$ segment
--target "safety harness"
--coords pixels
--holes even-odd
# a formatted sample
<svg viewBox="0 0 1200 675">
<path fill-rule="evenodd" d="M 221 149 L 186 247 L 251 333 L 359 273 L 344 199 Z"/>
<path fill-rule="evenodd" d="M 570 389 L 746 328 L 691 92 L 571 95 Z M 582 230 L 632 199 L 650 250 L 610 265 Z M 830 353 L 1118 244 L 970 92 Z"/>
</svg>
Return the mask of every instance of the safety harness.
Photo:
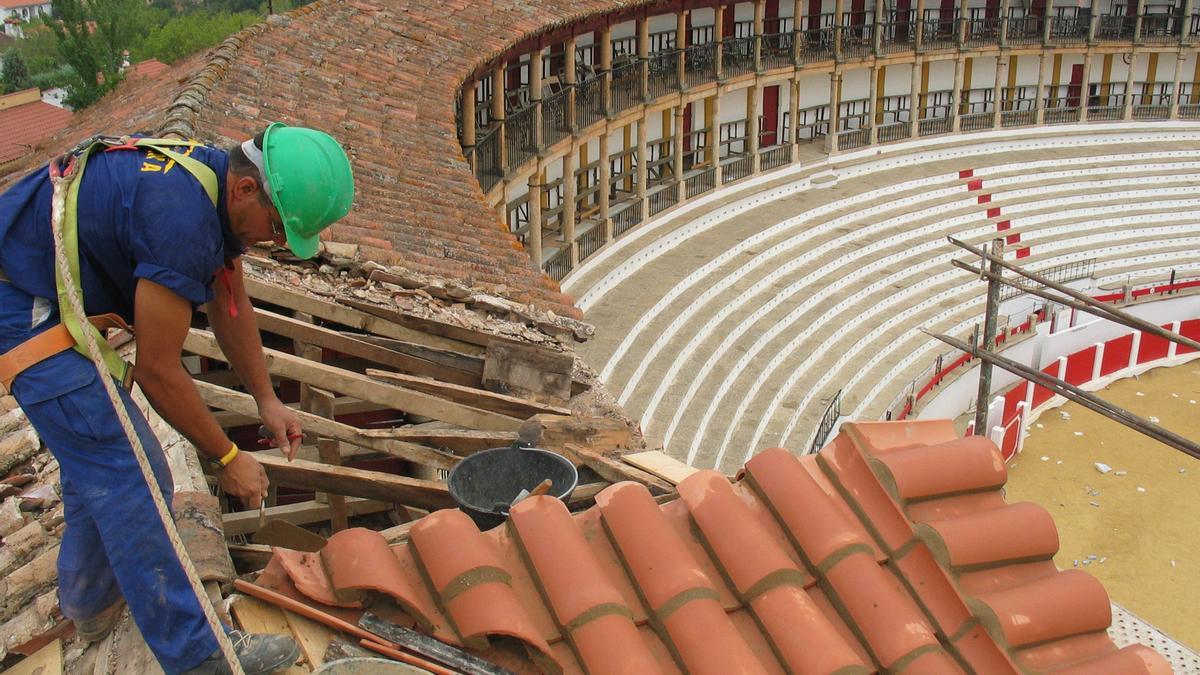
<svg viewBox="0 0 1200 675">
<path fill-rule="evenodd" d="M 216 208 L 219 197 L 219 184 L 215 172 L 203 162 L 177 151 L 172 148 L 202 146 L 199 142 L 170 139 L 96 136 L 76 146 L 72 151 L 49 162 L 49 172 L 52 179 L 67 180 L 66 206 L 62 224 L 64 244 L 69 271 L 66 276 L 59 266 L 55 267 L 56 290 L 61 323 L 21 344 L 0 356 L 0 380 L 9 391 L 13 380 L 22 371 L 70 347 L 87 356 L 83 346 L 85 332 L 93 333 L 108 372 L 128 389 L 132 383 L 132 369 L 108 343 L 100 331 L 107 328 L 121 328 L 133 331 L 119 315 L 111 314 L 88 317 L 88 321 L 81 322 L 68 310 L 67 295 L 72 285 L 81 295 L 78 237 L 78 196 L 84 170 L 91 155 L 96 152 L 148 149 L 158 152 L 184 169 L 198 181 Z"/>
</svg>

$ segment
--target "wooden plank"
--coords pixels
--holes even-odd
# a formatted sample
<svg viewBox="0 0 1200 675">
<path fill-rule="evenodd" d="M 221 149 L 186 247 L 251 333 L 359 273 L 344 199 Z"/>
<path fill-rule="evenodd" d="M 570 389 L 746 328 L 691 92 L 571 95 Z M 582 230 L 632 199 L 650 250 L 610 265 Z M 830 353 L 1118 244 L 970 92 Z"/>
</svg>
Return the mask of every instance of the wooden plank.
<svg viewBox="0 0 1200 675">
<path fill-rule="evenodd" d="M 452 423 L 469 428 L 500 431 L 514 431 L 520 426 L 520 420 L 488 411 L 481 410 L 426 394 L 379 382 L 366 376 L 346 371 L 271 349 L 263 349 L 268 372 L 302 382 L 315 385 L 361 399 L 374 401 L 392 408 Z M 196 354 L 221 360 L 226 360 L 212 333 L 190 328 L 183 349 Z"/>
<path fill-rule="evenodd" d="M 350 307 L 421 334 L 438 336 L 458 342 L 477 346 L 481 351 L 492 341 L 499 341 L 522 345 L 526 343 L 493 334 L 439 321 L 407 315 L 398 311 L 355 300 L 343 299 L 342 302 Z"/>
<path fill-rule="evenodd" d="M 477 356 L 484 352 L 481 347 L 413 329 L 339 303 L 314 297 L 257 280 L 247 276 L 244 282 L 250 298 L 304 312 L 323 319 L 387 337 L 442 350 L 455 351 Z"/>
<path fill-rule="evenodd" d="M 374 344 L 351 335 L 257 308 L 255 310 L 258 326 L 262 330 L 298 340 L 386 366 L 403 372 L 431 377 L 461 385 L 476 386 L 481 382 L 479 374 L 457 369 L 446 365 Z M 470 357 L 461 355 L 464 360 Z"/>
<path fill-rule="evenodd" d="M 379 435 L 307 412 L 297 410 L 296 412 L 307 431 L 349 443 L 420 464 L 447 469 L 452 468 L 460 458 L 439 450 L 414 443 L 407 439 Z M 206 404 L 250 417 L 257 423 L 257 405 L 250 395 L 197 381 L 196 386 Z"/>
<path fill-rule="evenodd" d="M 481 357 L 464 354 L 457 352 L 433 349 L 424 346 L 372 334 L 362 334 L 339 331 L 344 335 L 419 359 L 428 361 L 445 367 L 463 371 L 470 374 L 478 380 L 482 375 L 484 364 Z"/>
<path fill-rule="evenodd" d="M 518 438 L 516 432 L 501 432 L 470 430 L 444 427 L 435 422 L 438 426 L 423 424 L 390 429 L 365 429 L 360 432 L 369 438 L 414 442 L 447 449 L 459 455 L 468 455 L 481 450 L 510 445 Z"/>
<path fill-rule="evenodd" d="M 349 397 L 338 397 L 335 402 L 335 415 L 340 416 L 391 409 L 373 402 L 363 401 Z M 218 424 L 224 428 L 252 425 L 258 425 L 260 421 L 255 410 L 254 414 L 242 414 L 229 411 L 217 411 L 213 413 Z M 297 410 L 299 406 L 294 402 L 287 406 Z"/>
<path fill-rule="evenodd" d="M 257 544 L 239 544 L 229 543 L 228 548 L 237 568 L 241 570 L 256 571 L 264 569 L 269 562 L 273 554 L 271 547 Z"/>
<path fill-rule="evenodd" d="M 285 485 L 416 506 L 428 509 L 451 508 L 456 506 L 445 483 L 408 478 L 385 473 L 347 467 L 337 467 L 299 460 L 292 461 L 267 455 L 257 455 L 258 459 L 272 481 Z"/>
<path fill-rule="evenodd" d="M 308 389 L 310 412 L 325 418 L 332 418 L 334 411 L 334 394 L 310 385 Z M 345 498 L 341 495 L 328 495 L 328 502 L 330 509 L 330 519 L 331 531 L 335 533 L 348 528 L 348 515 Z M 322 437 L 317 442 L 319 454 L 323 463 L 333 466 L 340 466 L 342 462 L 340 448 L 340 441 L 334 438 Z"/>
<path fill-rule="evenodd" d="M 620 461 L 595 448 L 569 443 L 565 443 L 552 448 L 578 465 L 586 465 L 603 478 L 612 482 L 633 481 L 646 485 L 652 494 L 657 495 L 673 491 L 673 485 L 649 473 Z"/>
<path fill-rule="evenodd" d="M 232 606 L 232 612 L 243 630 L 250 633 L 264 633 L 294 636 L 282 610 L 270 604 L 249 596 L 241 596 Z M 307 668 L 294 665 L 283 671 L 278 671 L 286 675 L 299 675 L 310 672 Z"/>
<path fill-rule="evenodd" d="M 641 469 L 661 478 L 672 484 L 676 485 L 692 474 L 699 470 L 659 451 L 649 451 L 622 455 L 621 461 Z"/>
<path fill-rule="evenodd" d="M 419 377 L 369 368 L 365 373 L 370 377 L 398 384 L 406 388 L 431 394 L 477 408 L 491 411 L 519 419 L 525 419 L 533 415 L 544 413 L 562 415 L 571 415 L 569 409 L 469 387 L 439 382 Z"/>
<path fill-rule="evenodd" d="M 265 508 L 266 520 L 281 520 L 298 525 L 302 525 L 330 520 L 330 505 L 309 501 L 299 503 Z M 222 515 L 224 533 L 226 537 L 249 534 L 258 530 L 258 510 L 246 510 Z M 347 514 L 353 516 L 391 510 L 394 505 L 390 502 L 349 497 L 346 501 Z"/>
<path fill-rule="evenodd" d="M 312 620 L 289 611 L 283 610 L 284 616 L 300 648 L 302 655 L 312 669 L 317 671 L 324 663 L 324 654 L 335 633 L 325 626 Z"/>
<path fill-rule="evenodd" d="M 36 652 L 5 671 L 11 675 L 61 675 L 63 671 L 63 662 L 62 643 L 61 639 L 56 639 Z"/>
</svg>

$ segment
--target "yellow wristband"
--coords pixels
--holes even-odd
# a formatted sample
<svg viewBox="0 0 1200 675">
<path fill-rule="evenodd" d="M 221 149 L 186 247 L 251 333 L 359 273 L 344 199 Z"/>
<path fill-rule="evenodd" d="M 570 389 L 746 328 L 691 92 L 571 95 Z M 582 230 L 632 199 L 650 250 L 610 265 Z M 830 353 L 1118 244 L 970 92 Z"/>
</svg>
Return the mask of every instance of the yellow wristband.
<svg viewBox="0 0 1200 675">
<path fill-rule="evenodd" d="M 232 444 L 231 448 L 228 453 L 223 456 L 217 461 L 221 467 L 225 467 L 235 459 L 239 452 L 239 449 L 236 444 Z"/>
</svg>

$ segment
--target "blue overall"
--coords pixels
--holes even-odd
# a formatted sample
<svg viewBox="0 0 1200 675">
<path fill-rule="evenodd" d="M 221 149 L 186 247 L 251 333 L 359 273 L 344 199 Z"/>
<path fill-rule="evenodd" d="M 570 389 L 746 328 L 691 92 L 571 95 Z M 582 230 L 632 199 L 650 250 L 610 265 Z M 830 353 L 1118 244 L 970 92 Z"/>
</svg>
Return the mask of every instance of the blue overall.
<svg viewBox="0 0 1200 675">
<path fill-rule="evenodd" d="M 123 595 L 144 638 L 167 674 L 187 671 L 216 651 L 218 647 L 159 519 L 136 460 L 93 364 L 75 350 L 64 351 L 27 369 L 14 380 L 11 392 L 59 463 L 66 524 L 58 559 L 59 599 L 63 615 L 77 620 L 95 616 Z M 81 278 L 87 314 L 114 312 L 133 322 L 134 292 L 138 278 L 153 280 L 198 306 L 212 298 L 213 273 L 243 251 L 228 226 L 224 202 L 227 156 L 220 150 L 179 148 L 209 165 L 217 175 L 222 194 L 217 209 L 186 170 L 151 150 L 121 150 L 93 155 L 82 178 L 78 207 Z M 0 268 L 8 280 L 0 280 L 0 353 L 59 323 L 53 272 L 53 246 L 50 228 L 51 186 L 44 166 L 0 195 Z M 171 504 L 172 481 L 162 448 L 127 392 L 120 390 L 167 503 Z"/>
</svg>

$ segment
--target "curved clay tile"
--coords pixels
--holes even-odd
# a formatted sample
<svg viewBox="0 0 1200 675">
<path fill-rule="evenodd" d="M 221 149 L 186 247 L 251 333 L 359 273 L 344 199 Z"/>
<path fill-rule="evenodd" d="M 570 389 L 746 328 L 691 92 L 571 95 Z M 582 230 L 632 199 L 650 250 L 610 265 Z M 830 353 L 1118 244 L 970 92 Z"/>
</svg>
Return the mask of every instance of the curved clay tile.
<svg viewBox="0 0 1200 675">
<path fill-rule="evenodd" d="M 467 647 L 483 649 L 488 646 L 487 636 L 496 635 L 509 636 L 522 641 L 539 665 L 549 672 L 560 672 L 561 668 L 548 645 L 536 628 L 510 586 L 511 574 L 502 564 L 494 541 L 481 533 L 466 514 L 456 509 L 444 509 L 421 519 L 409 532 L 414 553 L 434 589 L 438 600 Z"/>
<path fill-rule="evenodd" d="M 749 506 L 738 497 L 726 477 L 714 471 L 699 471 L 678 484 L 678 490 L 709 549 L 743 602 L 748 604 L 769 638 L 776 653 L 793 672 L 867 672 L 867 668 L 803 590 L 812 577 L 794 563 L 752 515 Z"/>
<path fill-rule="evenodd" d="M 1006 467 L 995 444 L 984 437 L 971 436 L 941 444 L 896 450 L 880 454 L 873 458 L 883 465 L 884 471 L 877 471 L 881 478 L 895 487 L 896 493 L 901 499 L 912 500 L 947 494 L 999 488 L 1007 481 Z"/>
<path fill-rule="evenodd" d="M 944 562 L 954 567 L 967 567 L 1051 559 L 1059 547 L 1059 537 L 1051 515 L 1042 507 L 1029 502 L 1020 502 L 996 509 L 977 512 L 916 527 L 919 534 Z"/>
<path fill-rule="evenodd" d="M 350 528 L 333 534 L 319 553 L 335 593 L 341 601 L 362 601 L 368 592 L 382 593 L 393 599 L 427 631 L 433 626 L 430 610 L 419 598 L 404 577 L 399 562 L 382 535 L 375 531 L 363 528 Z"/>
<path fill-rule="evenodd" d="M 319 553 L 309 553 L 273 547 L 274 559 L 278 561 L 297 590 L 305 596 L 319 603 L 338 607 L 361 608 L 362 604 L 358 601 L 339 598 L 333 585 L 329 578 Z"/>
<path fill-rule="evenodd" d="M 1015 647 L 1039 643 L 1106 629 L 1111 624 L 1111 609 L 1108 596 L 1100 582 L 1086 573 L 1076 570 L 1067 570 L 1017 587 L 980 596 L 976 599 L 982 603 L 977 613 L 993 635 L 999 630 L 1008 644 Z"/>
<path fill-rule="evenodd" d="M 1061 668 L 1082 664 L 1117 652 L 1116 648 L 1106 631 L 1094 632 L 1053 641 L 1021 649 L 1014 654 L 1017 662 L 1026 672 L 1049 672 Z"/>
<path fill-rule="evenodd" d="M 640 638 L 629 607 L 611 582 L 609 573 L 601 566 L 563 502 L 556 498 L 545 496 L 525 499 L 511 510 L 509 525 L 533 572 L 538 586 L 546 599 L 561 630 L 567 637 L 587 671 L 597 673 L 658 673 L 659 666 Z"/>
<path fill-rule="evenodd" d="M 891 562 L 891 567 L 907 584 L 910 589 L 920 589 L 915 598 L 934 620 L 935 626 L 943 635 L 958 635 L 973 619 L 970 610 L 956 588 L 947 571 L 940 565 L 926 545 L 918 542 Z"/>
<path fill-rule="evenodd" d="M 929 522 L 952 518 L 982 510 L 988 510 L 1002 507 L 1007 503 L 999 489 L 984 492 L 972 493 L 929 499 L 917 502 L 911 502 L 906 505 L 906 510 L 910 519 L 915 522 Z"/>
<path fill-rule="evenodd" d="M 906 545 L 914 537 L 911 524 L 899 505 L 883 486 L 868 462 L 867 456 L 850 434 L 841 434 L 817 454 L 818 463 L 842 493 L 868 529 L 888 554 L 892 554 Z M 851 429 L 858 428 L 855 423 L 847 423 Z"/>
<path fill-rule="evenodd" d="M 1152 649 L 1143 645 L 1130 645 L 1118 651 L 1109 653 L 1100 657 L 1051 671 L 1056 675 L 1112 675 L 1119 674 L 1172 675 L 1172 669 L 1162 657 Z"/>
<path fill-rule="evenodd" d="M 609 487 L 597 494 L 596 501 L 606 528 L 626 568 L 654 613 L 654 618 L 663 628 L 684 669 L 691 673 L 748 673 L 765 672 L 761 663 L 739 635 L 721 606 L 716 588 L 680 540 L 645 487 L 639 484 L 624 482 Z"/>
<path fill-rule="evenodd" d="M 829 496 L 817 484 L 796 458 L 783 448 L 773 448 L 758 454 L 746 464 L 747 480 L 771 507 L 812 569 L 820 568 L 830 556 L 852 549 L 868 550 L 866 541 Z"/>
<path fill-rule="evenodd" d="M 973 672 L 990 675 L 1019 675 L 1021 672 L 1007 651 L 997 644 L 982 626 L 976 624 L 971 629 L 952 638 L 951 645 Z"/>
</svg>

